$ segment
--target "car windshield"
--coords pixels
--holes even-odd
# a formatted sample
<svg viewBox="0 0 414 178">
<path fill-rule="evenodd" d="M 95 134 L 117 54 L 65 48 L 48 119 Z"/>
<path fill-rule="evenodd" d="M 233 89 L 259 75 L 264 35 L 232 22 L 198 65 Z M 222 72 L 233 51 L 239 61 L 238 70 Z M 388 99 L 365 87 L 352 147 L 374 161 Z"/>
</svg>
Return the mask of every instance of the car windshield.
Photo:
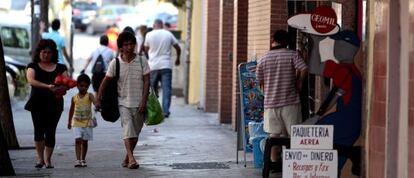
<svg viewBox="0 0 414 178">
<path fill-rule="evenodd" d="M 91 3 L 81 2 L 77 2 L 79 3 L 75 3 L 73 7 L 73 8 L 81 10 L 97 10 L 98 7 L 96 3 Z"/>
<path fill-rule="evenodd" d="M 2 27 L 0 30 L 0 34 L 3 40 L 3 45 L 7 47 L 19 48 L 23 48 L 28 49 L 29 47 L 29 37 L 27 31 L 22 28 Z"/>
<path fill-rule="evenodd" d="M 118 14 L 131 14 L 135 13 L 134 9 L 132 8 L 124 7 L 120 7 L 122 8 L 116 8 L 115 10 L 117 15 Z"/>
</svg>

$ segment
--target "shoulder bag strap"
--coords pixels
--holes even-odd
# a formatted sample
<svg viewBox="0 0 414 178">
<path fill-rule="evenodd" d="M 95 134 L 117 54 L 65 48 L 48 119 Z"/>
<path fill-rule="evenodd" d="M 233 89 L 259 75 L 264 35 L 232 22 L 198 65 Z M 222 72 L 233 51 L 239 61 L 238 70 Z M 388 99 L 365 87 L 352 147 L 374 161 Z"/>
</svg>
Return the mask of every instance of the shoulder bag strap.
<svg viewBox="0 0 414 178">
<path fill-rule="evenodd" d="M 120 79 L 119 78 L 120 72 L 120 63 L 118 58 L 116 58 L 116 80 Z"/>
</svg>

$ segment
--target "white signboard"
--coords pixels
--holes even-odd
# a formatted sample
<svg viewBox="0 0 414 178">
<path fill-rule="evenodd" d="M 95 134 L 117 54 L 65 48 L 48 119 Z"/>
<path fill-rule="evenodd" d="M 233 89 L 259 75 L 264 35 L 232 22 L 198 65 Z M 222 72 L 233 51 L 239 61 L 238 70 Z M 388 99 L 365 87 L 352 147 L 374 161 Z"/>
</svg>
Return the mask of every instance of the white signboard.
<svg viewBox="0 0 414 178">
<path fill-rule="evenodd" d="M 331 125 L 294 125 L 292 126 L 291 127 L 291 148 L 294 149 L 333 149 L 333 126 Z"/>
<path fill-rule="evenodd" d="M 338 171 L 337 164 L 337 150 L 299 150 L 283 149 L 283 178 L 337 178 Z"/>
</svg>

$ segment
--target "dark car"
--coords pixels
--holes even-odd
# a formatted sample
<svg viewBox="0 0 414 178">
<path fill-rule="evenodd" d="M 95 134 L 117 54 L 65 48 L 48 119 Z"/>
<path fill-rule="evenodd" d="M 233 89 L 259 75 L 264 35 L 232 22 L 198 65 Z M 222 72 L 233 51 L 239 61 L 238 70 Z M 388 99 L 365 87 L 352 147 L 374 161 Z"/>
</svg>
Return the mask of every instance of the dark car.
<svg viewBox="0 0 414 178">
<path fill-rule="evenodd" d="M 15 95 L 17 91 L 18 96 L 19 94 L 20 96 L 22 89 L 26 87 L 25 81 L 22 81 L 23 78 L 25 78 L 25 74 L 24 69 L 26 68 L 26 64 L 25 64 L 5 55 L 4 57 L 5 61 L 6 73 L 7 80 L 9 93 L 10 97 L 16 96 Z"/>
<path fill-rule="evenodd" d="M 86 29 L 93 19 L 94 17 L 95 19 L 96 12 L 98 9 L 97 3 L 93 2 L 77 1 L 79 2 L 74 2 L 72 5 L 73 8 L 72 13 L 72 21 L 74 24 L 75 28 L 80 29 L 83 31 L 86 30 Z"/>
</svg>

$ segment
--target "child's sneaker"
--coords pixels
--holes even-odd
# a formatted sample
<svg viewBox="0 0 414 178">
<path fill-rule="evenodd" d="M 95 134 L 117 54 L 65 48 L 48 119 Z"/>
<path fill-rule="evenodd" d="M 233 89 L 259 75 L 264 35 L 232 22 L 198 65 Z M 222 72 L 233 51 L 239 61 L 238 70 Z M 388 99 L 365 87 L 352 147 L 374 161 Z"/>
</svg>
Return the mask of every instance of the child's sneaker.
<svg viewBox="0 0 414 178">
<path fill-rule="evenodd" d="M 86 161 L 85 160 L 81 160 L 80 163 L 81 163 L 81 167 L 87 167 Z"/>
<path fill-rule="evenodd" d="M 74 167 L 82 167 L 82 164 L 80 160 L 77 160 L 75 163 Z"/>
</svg>

